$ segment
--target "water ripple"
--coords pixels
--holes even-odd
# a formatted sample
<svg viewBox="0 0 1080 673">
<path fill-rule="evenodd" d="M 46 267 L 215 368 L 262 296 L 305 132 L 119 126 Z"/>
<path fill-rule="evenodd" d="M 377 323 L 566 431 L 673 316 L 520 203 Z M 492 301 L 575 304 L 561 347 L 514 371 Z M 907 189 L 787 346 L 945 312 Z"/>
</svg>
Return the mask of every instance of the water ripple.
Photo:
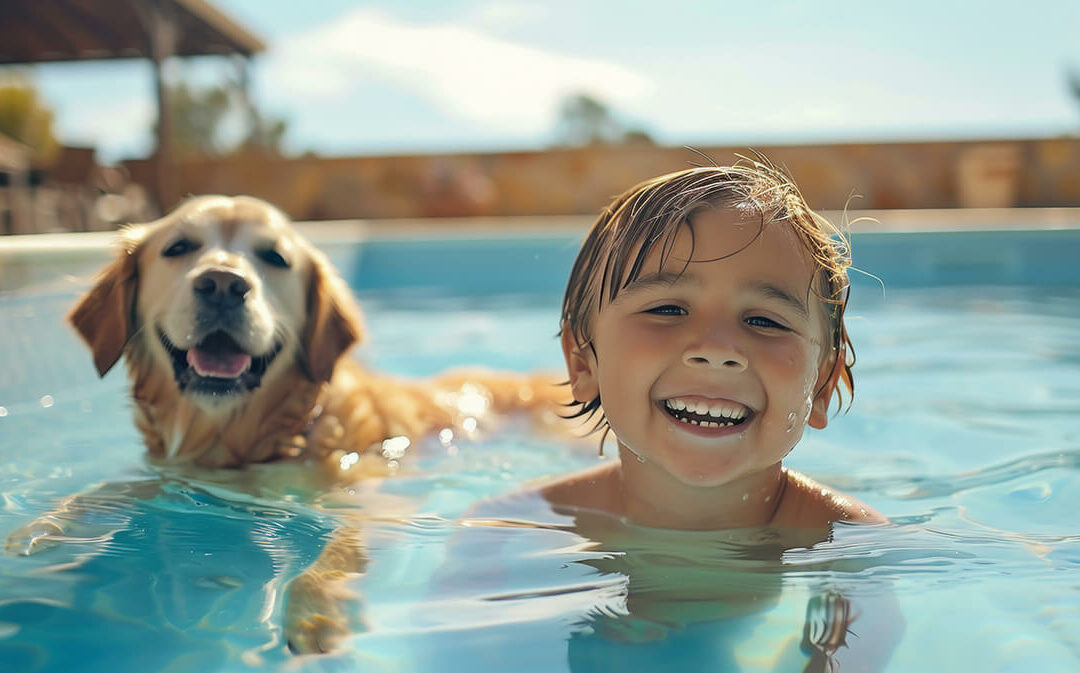
<svg viewBox="0 0 1080 673">
<path fill-rule="evenodd" d="M 937 498 L 955 495 L 973 489 L 990 485 L 996 485 L 1051 469 L 1077 470 L 1080 466 L 1080 449 L 1033 454 L 982 469 L 957 473 L 952 475 L 931 477 L 927 476 L 851 477 L 840 475 L 822 476 L 823 480 L 841 490 L 853 492 L 884 493 L 901 500 L 911 500 Z"/>
</svg>

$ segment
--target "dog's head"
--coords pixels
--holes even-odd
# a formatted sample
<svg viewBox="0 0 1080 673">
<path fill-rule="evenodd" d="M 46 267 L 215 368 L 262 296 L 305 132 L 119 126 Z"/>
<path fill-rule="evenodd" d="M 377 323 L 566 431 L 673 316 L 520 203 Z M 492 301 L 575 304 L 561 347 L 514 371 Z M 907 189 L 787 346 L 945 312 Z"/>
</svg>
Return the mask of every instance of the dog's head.
<svg viewBox="0 0 1080 673">
<path fill-rule="evenodd" d="M 360 313 L 349 292 L 323 256 L 295 232 L 286 216 L 268 203 L 249 197 L 208 196 L 192 199 L 158 221 L 124 229 L 117 257 L 104 269 L 89 292 L 80 299 L 68 318 L 92 349 L 96 366 L 102 377 L 129 347 L 137 347 L 150 358 L 152 368 L 172 377 L 180 393 L 202 408 L 219 410 L 236 404 L 294 362 L 311 381 L 328 381 L 338 358 L 361 336 Z"/>
</svg>

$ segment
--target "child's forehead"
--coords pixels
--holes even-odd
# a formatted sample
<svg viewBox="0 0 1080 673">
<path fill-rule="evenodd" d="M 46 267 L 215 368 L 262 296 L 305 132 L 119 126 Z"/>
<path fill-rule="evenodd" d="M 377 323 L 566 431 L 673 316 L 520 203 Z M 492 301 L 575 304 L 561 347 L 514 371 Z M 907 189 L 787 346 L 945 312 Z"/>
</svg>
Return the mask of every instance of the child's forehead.
<svg viewBox="0 0 1080 673">
<path fill-rule="evenodd" d="M 783 257 L 776 263 L 793 263 L 812 272 L 817 265 L 805 245 L 789 222 L 772 220 L 727 208 L 711 208 L 698 211 L 691 217 L 644 236 L 633 245 L 622 275 L 622 285 L 643 274 L 679 274 L 698 265 L 728 260 L 747 252 L 757 253 L 761 247 Z M 641 256 L 646 245 L 649 249 Z"/>
</svg>

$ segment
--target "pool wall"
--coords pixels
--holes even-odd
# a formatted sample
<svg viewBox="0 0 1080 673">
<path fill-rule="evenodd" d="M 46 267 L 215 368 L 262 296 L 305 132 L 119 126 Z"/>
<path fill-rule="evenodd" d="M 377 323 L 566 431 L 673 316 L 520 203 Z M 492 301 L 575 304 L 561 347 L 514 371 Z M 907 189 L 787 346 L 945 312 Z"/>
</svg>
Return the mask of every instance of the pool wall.
<svg viewBox="0 0 1080 673">
<path fill-rule="evenodd" d="M 399 289 L 405 291 L 476 295 L 505 294 L 561 294 L 580 241 L 593 218 L 585 216 L 577 218 L 519 218 L 498 220 L 428 221 L 357 221 L 300 223 L 296 226 L 327 253 L 356 291 Z M 855 289 L 883 284 L 887 288 L 977 285 L 1080 286 L 1080 209 L 975 210 L 971 211 L 900 211 L 869 214 L 874 222 L 857 221 L 852 225 L 851 243 L 856 272 L 851 275 Z M 113 236 L 111 231 L 79 234 L 50 234 L 0 238 L 0 292 L 51 284 L 67 285 L 82 283 L 108 256 Z"/>
</svg>

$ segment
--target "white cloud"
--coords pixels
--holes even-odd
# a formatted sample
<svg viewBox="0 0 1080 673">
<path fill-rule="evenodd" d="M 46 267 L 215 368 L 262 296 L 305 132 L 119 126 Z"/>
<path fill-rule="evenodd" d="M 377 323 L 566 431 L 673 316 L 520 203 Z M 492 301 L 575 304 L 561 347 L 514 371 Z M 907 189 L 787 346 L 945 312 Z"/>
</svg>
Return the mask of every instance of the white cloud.
<svg viewBox="0 0 1080 673">
<path fill-rule="evenodd" d="M 542 4 L 529 2 L 508 2 L 504 0 L 497 0 L 480 5 L 474 10 L 472 19 L 477 25 L 493 28 L 499 28 L 517 26 L 541 20 L 548 16 L 550 10 Z"/>
<path fill-rule="evenodd" d="M 132 97 L 80 101 L 79 106 L 61 107 L 56 118 L 56 133 L 65 144 L 95 146 L 101 155 L 99 159 L 107 163 L 127 158 L 145 156 L 151 152 L 153 147 L 152 129 L 156 119 L 156 104 L 149 99 Z"/>
<path fill-rule="evenodd" d="M 566 95 L 585 91 L 617 107 L 630 104 L 645 95 L 651 86 L 645 78 L 627 68 L 604 61 L 565 54 L 503 40 L 462 24 L 409 25 L 374 9 L 358 9 L 325 26 L 285 39 L 268 61 L 265 81 L 293 100 L 298 96 L 308 99 L 305 104 L 330 104 L 367 80 L 378 80 L 415 92 L 454 117 L 520 133 L 537 133 L 550 127 L 557 104 Z"/>
</svg>

